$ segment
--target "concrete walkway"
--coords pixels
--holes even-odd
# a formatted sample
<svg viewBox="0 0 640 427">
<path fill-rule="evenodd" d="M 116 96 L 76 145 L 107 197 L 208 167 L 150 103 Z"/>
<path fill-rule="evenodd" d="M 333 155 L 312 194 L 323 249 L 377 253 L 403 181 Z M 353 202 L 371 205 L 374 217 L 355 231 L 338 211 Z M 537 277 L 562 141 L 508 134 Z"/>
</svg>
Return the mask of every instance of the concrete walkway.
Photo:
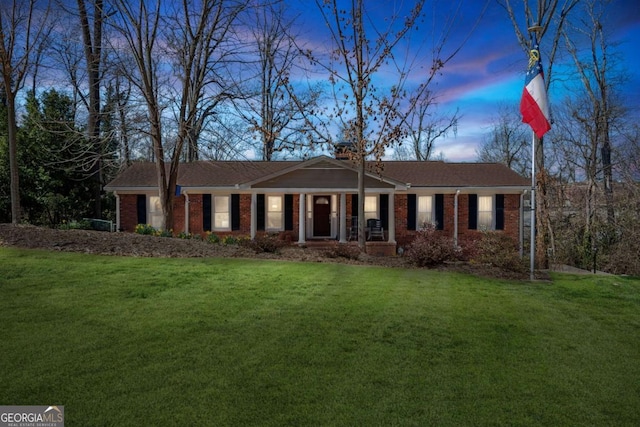
<svg viewBox="0 0 640 427">
<path fill-rule="evenodd" d="M 567 265 L 561 264 L 552 264 L 549 270 L 555 272 L 567 273 L 574 274 L 594 274 L 593 270 L 587 270 L 581 269 Z M 609 276 L 612 274 L 600 271 L 596 271 L 595 275 L 602 275 Z"/>
</svg>

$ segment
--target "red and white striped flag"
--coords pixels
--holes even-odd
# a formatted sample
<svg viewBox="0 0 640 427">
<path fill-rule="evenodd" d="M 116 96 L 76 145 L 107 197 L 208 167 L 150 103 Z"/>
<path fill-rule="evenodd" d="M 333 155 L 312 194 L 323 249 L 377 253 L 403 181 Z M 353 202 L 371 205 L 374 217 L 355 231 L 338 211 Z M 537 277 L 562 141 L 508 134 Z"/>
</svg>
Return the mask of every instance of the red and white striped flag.
<svg viewBox="0 0 640 427">
<path fill-rule="evenodd" d="M 526 75 L 524 88 L 520 104 L 520 110 L 523 118 L 522 122 L 530 125 L 534 132 L 538 137 L 542 137 L 551 128 L 548 102 L 542 67 L 537 39 L 534 39 L 534 43 L 533 48 L 530 52 L 530 56 L 529 67 Z"/>
</svg>

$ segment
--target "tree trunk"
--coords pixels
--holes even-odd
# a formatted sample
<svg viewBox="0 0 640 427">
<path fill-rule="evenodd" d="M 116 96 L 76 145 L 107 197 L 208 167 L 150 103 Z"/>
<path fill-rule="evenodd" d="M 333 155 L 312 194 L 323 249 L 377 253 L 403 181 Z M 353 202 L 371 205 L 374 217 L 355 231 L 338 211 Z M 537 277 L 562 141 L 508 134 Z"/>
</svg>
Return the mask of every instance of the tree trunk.
<svg viewBox="0 0 640 427">
<path fill-rule="evenodd" d="M 551 218 L 551 209 L 549 203 L 548 189 L 550 185 L 548 172 L 545 168 L 544 153 L 544 138 L 536 138 L 536 169 L 537 173 L 536 180 L 536 253 L 537 267 L 543 269 L 549 269 L 549 254 L 555 254 L 555 246 L 554 227 Z"/>
<path fill-rule="evenodd" d="M 12 220 L 12 224 L 19 224 L 21 220 L 21 212 L 19 176 L 19 167 L 17 157 L 17 130 L 15 104 L 15 95 L 8 90 L 6 94 L 7 100 L 8 139 L 9 151 L 10 173 L 11 212 Z M 5 87 L 10 88 L 6 84 Z"/>
<path fill-rule="evenodd" d="M 102 38 L 103 8 L 103 0 L 95 0 L 94 6 L 93 31 L 92 35 L 87 12 L 85 0 L 77 0 L 81 27 L 83 36 L 85 59 L 87 63 L 87 70 L 89 90 L 89 98 L 87 128 L 87 134 L 95 159 L 93 159 L 90 175 L 94 196 L 94 217 L 102 218 L 101 198 L 102 182 L 102 145 L 100 139 L 100 73 Z"/>
<path fill-rule="evenodd" d="M 613 226 L 615 223 L 615 214 L 613 192 L 613 177 L 611 159 L 611 144 L 609 134 L 608 126 L 603 135 L 604 138 L 602 150 L 602 159 L 604 179 L 604 190 L 607 215 L 607 222 L 609 226 Z"/>
<path fill-rule="evenodd" d="M 358 161 L 358 210 L 357 208 L 358 216 L 358 245 L 361 250 L 366 251 L 366 224 L 364 211 L 365 201 L 365 159 L 364 155 L 360 155 Z"/>
</svg>

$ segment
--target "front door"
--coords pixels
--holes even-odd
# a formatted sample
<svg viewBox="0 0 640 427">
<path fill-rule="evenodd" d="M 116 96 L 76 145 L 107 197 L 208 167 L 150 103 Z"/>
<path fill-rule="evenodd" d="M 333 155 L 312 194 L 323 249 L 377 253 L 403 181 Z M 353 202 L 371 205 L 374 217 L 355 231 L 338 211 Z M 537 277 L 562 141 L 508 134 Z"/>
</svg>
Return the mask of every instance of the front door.
<svg viewBox="0 0 640 427">
<path fill-rule="evenodd" d="M 313 233 L 314 237 L 329 237 L 331 233 L 331 203 L 330 205 L 331 197 L 329 196 L 314 196 L 313 201 L 314 205 L 313 212 Z"/>
</svg>

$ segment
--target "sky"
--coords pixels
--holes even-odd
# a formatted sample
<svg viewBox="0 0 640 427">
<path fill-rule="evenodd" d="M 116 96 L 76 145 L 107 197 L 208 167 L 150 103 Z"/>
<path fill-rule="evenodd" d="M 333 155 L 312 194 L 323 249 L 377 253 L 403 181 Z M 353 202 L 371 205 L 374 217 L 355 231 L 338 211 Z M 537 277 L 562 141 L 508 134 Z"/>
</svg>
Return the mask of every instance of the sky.
<svg viewBox="0 0 640 427">
<path fill-rule="evenodd" d="M 457 108 L 461 114 L 456 135 L 451 135 L 437 143 L 435 153 L 442 154 L 446 161 L 476 161 L 476 151 L 489 131 L 493 120 L 497 117 L 499 103 L 513 105 L 517 110 L 523 87 L 528 58 L 518 44 L 514 30 L 506 12 L 495 0 L 483 1 L 465 0 L 462 4 L 455 21 L 451 47 L 464 40 L 466 35 L 473 31 L 459 52 L 445 67 L 432 89 L 438 94 L 438 114 L 454 113 Z M 612 0 L 609 15 L 612 42 L 619 43 L 615 49 L 620 55 L 620 67 L 626 71 L 629 79 L 623 90 L 633 115 L 640 116 L 640 51 L 634 41 L 640 40 L 640 7 L 635 0 Z M 301 0 L 293 6 L 300 12 L 299 21 L 304 28 L 299 34 L 310 47 L 326 45 L 329 41 L 324 22 L 314 2 L 309 0 Z M 410 5 L 411 1 L 377 0 L 366 0 L 366 8 L 373 8 L 371 15 L 382 23 L 385 16 L 389 16 L 399 4 Z M 426 1 L 427 17 L 440 22 L 451 13 L 451 1 Z M 548 96 L 553 110 L 554 99 L 562 99 L 562 85 L 553 83 Z M 426 24 L 423 41 L 430 40 L 431 35 Z M 542 60 L 546 68 L 544 45 L 540 48 Z M 512 1 L 513 4 L 521 5 L 521 1 Z M 419 38 L 411 42 L 421 42 Z"/>
</svg>

